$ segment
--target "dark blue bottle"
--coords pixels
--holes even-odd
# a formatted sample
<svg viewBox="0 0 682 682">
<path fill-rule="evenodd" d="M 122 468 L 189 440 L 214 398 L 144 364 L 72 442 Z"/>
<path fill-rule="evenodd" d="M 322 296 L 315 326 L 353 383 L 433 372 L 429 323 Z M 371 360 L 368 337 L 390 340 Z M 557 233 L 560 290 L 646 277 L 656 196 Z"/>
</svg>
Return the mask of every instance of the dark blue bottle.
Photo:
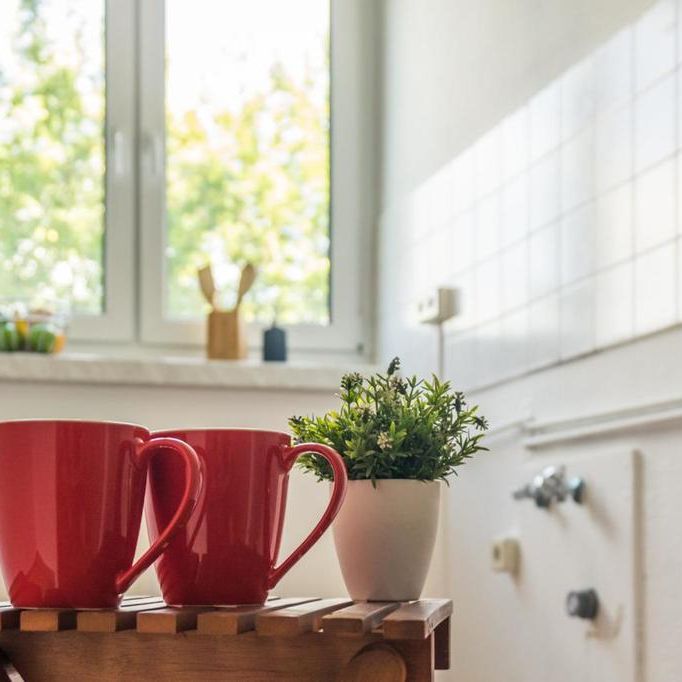
<svg viewBox="0 0 682 682">
<path fill-rule="evenodd" d="M 267 362 L 274 361 L 285 362 L 287 358 L 286 332 L 281 328 L 277 327 L 275 322 L 272 326 L 264 331 L 263 344 L 263 360 Z"/>
</svg>

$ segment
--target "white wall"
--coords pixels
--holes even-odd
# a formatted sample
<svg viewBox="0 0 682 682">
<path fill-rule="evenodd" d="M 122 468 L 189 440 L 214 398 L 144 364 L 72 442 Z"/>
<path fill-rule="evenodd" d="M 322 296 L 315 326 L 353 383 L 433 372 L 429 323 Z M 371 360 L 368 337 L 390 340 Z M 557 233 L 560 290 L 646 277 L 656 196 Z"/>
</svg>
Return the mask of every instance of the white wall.
<svg viewBox="0 0 682 682">
<path fill-rule="evenodd" d="M 457 285 L 463 296 L 464 316 L 445 328 L 444 374 L 469 391 L 497 428 L 531 419 L 540 423 L 564 420 L 556 429 L 568 432 L 589 423 L 581 438 L 551 442 L 531 452 L 522 428 L 502 428 L 490 441 L 492 452 L 467 465 L 444 499 L 440 541 L 429 584 L 430 593 L 451 596 L 455 602 L 452 679 L 470 682 L 572 680 L 576 671 L 543 669 L 554 653 L 557 663 L 568 646 L 588 648 L 589 637 L 571 641 L 561 604 L 547 604 L 546 630 L 539 639 L 531 626 L 528 596 L 536 586 L 490 572 L 489 540 L 518 527 L 523 508 L 509 494 L 531 470 L 557 458 L 570 466 L 585 454 L 641 451 L 641 527 L 633 563 L 642 558 L 641 574 L 625 607 L 640 623 L 639 668 L 631 679 L 654 682 L 682 679 L 682 610 L 682 535 L 678 531 L 682 469 L 680 465 L 682 385 L 678 357 L 682 333 L 679 197 L 679 99 L 680 11 L 676 0 L 563 2 L 422 0 L 385 0 L 383 206 L 380 224 L 379 346 L 382 359 L 400 353 L 407 369 L 424 373 L 438 368 L 435 330 L 416 325 L 414 303 L 430 286 Z M 506 198 L 512 182 L 526 182 L 524 212 L 520 218 Z M 558 126 L 550 144 L 540 145 L 551 117 Z M 617 102 L 606 97 L 623 77 L 626 91 Z M 616 130 L 613 112 L 627 121 L 621 139 L 610 137 Z M 654 416 L 639 426 L 627 425 L 638 410 Z M 584 679 L 610 681 L 595 668 Z M 548 197 L 555 197 L 555 209 L 544 215 Z M 489 203 L 496 204 L 498 220 L 490 221 Z M 524 160 L 511 169 L 512 151 Z M 604 55 L 620 53 L 609 67 Z M 608 209 L 598 209 L 617 192 Z"/>
<path fill-rule="evenodd" d="M 152 429 L 209 426 L 236 426 L 287 430 L 287 417 L 296 414 L 321 413 L 335 406 L 336 400 L 332 391 L 315 391 L 220 389 L 154 386 L 146 387 L 120 385 L 1 381 L 0 386 L 0 413 L 3 419 L 44 417 L 94 419 L 127 421 L 142 424 Z M 339 569 L 336 562 L 330 532 L 292 569 L 275 590 L 281 595 L 308 595 L 335 596 L 345 593 Z M 328 498 L 328 485 L 294 470 L 291 475 L 287 512 L 281 556 L 286 556 L 312 528 L 322 512 Z M 154 573 L 151 568 L 132 587 L 131 592 L 139 594 L 159 593 Z M 146 535 L 144 531 L 138 550 L 146 546 Z"/>
</svg>

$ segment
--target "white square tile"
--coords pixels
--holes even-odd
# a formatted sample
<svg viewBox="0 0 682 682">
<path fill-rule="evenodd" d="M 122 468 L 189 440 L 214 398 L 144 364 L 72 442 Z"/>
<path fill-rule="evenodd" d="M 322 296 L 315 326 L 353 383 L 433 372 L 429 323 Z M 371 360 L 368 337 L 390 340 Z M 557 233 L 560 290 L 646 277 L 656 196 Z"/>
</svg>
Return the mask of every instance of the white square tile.
<svg viewBox="0 0 682 682">
<path fill-rule="evenodd" d="M 632 177 L 633 173 L 633 157 L 632 146 L 633 124 L 633 108 L 631 102 L 626 105 L 613 109 L 597 118 L 595 130 L 595 179 L 597 191 L 602 192 Z"/>
<path fill-rule="evenodd" d="M 432 260 L 433 246 L 434 242 L 433 237 L 430 235 L 418 244 L 414 252 L 415 270 L 415 279 L 414 283 L 417 294 L 416 298 L 420 298 L 437 285 L 436 272 Z"/>
<path fill-rule="evenodd" d="M 491 384 L 500 379 L 501 360 L 499 350 L 500 328 L 500 320 L 495 320 L 480 326 L 476 330 L 476 382 L 479 386 Z"/>
<path fill-rule="evenodd" d="M 501 178 L 501 133 L 499 128 L 494 128 L 481 137 L 475 145 L 476 196 L 479 198 L 488 194 L 499 186 Z"/>
<path fill-rule="evenodd" d="M 676 0 L 677 36 L 676 35 L 677 47 L 677 60 L 678 64 L 682 62 L 682 0 Z"/>
<path fill-rule="evenodd" d="M 547 224 L 556 219 L 559 213 L 560 195 L 560 172 L 559 153 L 556 151 L 543 158 L 530 169 L 530 218 L 529 227 L 531 231 Z"/>
<path fill-rule="evenodd" d="M 475 261 L 474 220 L 473 210 L 469 210 L 461 214 L 453 220 L 452 226 L 453 234 L 452 246 L 453 244 L 452 258 L 453 272 L 458 273 L 471 267 Z"/>
<path fill-rule="evenodd" d="M 531 162 L 540 158 L 558 145 L 560 138 L 560 91 L 558 82 L 554 82 L 534 97 L 529 104 L 530 130 L 530 140 Z"/>
<path fill-rule="evenodd" d="M 682 322 L 682 239 L 678 239 L 676 247 L 677 251 L 677 320 Z"/>
<path fill-rule="evenodd" d="M 475 239 L 476 251 L 476 259 L 479 261 L 487 258 L 499 250 L 500 238 L 500 215 L 499 194 L 496 193 L 479 200 L 476 205 Z"/>
<path fill-rule="evenodd" d="M 559 227 L 556 223 L 530 234 L 529 240 L 529 269 L 530 295 L 532 299 L 543 297 L 557 289 L 559 285 L 559 270 L 560 266 L 559 253 Z"/>
<path fill-rule="evenodd" d="M 594 194 L 594 158 L 593 129 L 591 124 L 561 146 L 561 210 L 565 212 L 593 198 Z"/>
<path fill-rule="evenodd" d="M 671 159 L 657 166 L 635 179 L 635 251 L 639 253 L 662 243 L 672 238 L 676 234 L 675 160 Z"/>
<path fill-rule="evenodd" d="M 411 215 L 413 240 L 416 242 L 422 241 L 433 229 L 431 203 L 431 193 L 429 183 L 423 183 L 414 190 L 413 195 Z"/>
<path fill-rule="evenodd" d="M 590 352 L 595 349 L 595 301 L 594 282 L 592 278 L 588 278 L 562 291 L 560 298 L 560 350 L 562 359 L 566 359 Z"/>
<path fill-rule="evenodd" d="M 677 83 L 676 104 L 676 119 L 677 141 L 678 152 L 682 146 L 682 68 L 679 68 L 676 74 Z M 680 20 L 681 32 L 682 30 L 682 15 Z M 682 42 L 680 45 L 680 50 L 682 53 Z M 680 0 L 680 4 L 682 5 L 682 0 Z"/>
<path fill-rule="evenodd" d="M 451 166 L 447 164 L 436 172 L 429 180 L 431 209 L 431 221 L 432 229 L 437 230 L 450 220 L 453 214 L 451 186 L 452 185 L 451 172 Z"/>
<path fill-rule="evenodd" d="M 682 237 L 682 151 L 677 156 L 675 161 L 677 184 L 676 206 L 677 216 L 677 226 L 678 234 Z"/>
<path fill-rule="evenodd" d="M 473 327 L 477 323 L 476 308 L 476 292 L 475 287 L 476 283 L 475 270 L 471 269 L 456 275 L 451 279 L 451 285 L 457 290 L 458 304 L 458 312 L 457 316 L 445 324 L 459 330 L 466 329 Z"/>
<path fill-rule="evenodd" d="M 638 95 L 635 101 L 634 135 L 635 143 L 635 173 L 639 172 L 659 162 L 674 153 L 676 146 L 676 77 L 673 73 L 645 92 Z"/>
<path fill-rule="evenodd" d="M 614 36 L 595 53 L 596 107 L 598 111 L 603 111 L 623 103 L 632 96 L 633 88 L 633 32 L 631 27 L 627 27 Z"/>
<path fill-rule="evenodd" d="M 506 312 L 527 304 L 529 293 L 529 271 L 528 244 L 527 240 L 522 240 L 501 253 L 502 281 L 501 293 L 502 301 L 502 310 Z"/>
<path fill-rule="evenodd" d="M 585 277 L 594 271 L 594 238 L 595 234 L 594 223 L 594 204 L 588 203 L 565 215 L 561 222 L 561 277 L 562 285 L 568 284 Z"/>
<path fill-rule="evenodd" d="M 597 269 L 603 269 L 632 257 L 634 240 L 632 210 L 633 192 L 632 183 L 629 182 L 599 197 L 596 204 L 595 255 L 595 264 Z"/>
<path fill-rule="evenodd" d="M 464 390 L 473 387 L 476 381 L 476 334 L 464 332 L 454 335 L 447 340 L 445 356 L 445 376 L 457 390 Z"/>
<path fill-rule="evenodd" d="M 529 368 L 537 368 L 549 365 L 558 361 L 560 357 L 559 336 L 560 323 L 558 295 L 554 294 L 529 304 Z"/>
<path fill-rule="evenodd" d="M 503 248 L 523 238 L 528 233 L 529 213 L 529 197 L 528 174 L 524 172 L 503 187 L 501 194 L 500 241 Z"/>
<path fill-rule="evenodd" d="M 433 269 L 433 277 L 438 286 L 444 286 L 447 282 L 452 274 L 453 270 L 453 232 L 450 225 L 444 225 L 435 231 L 430 243 L 431 255 L 431 266 Z"/>
<path fill-rule="evenodd" d="M 525 372 L 527 368 L 528 334 L 528 308 L 524 308 L 503 316 L 501 320 L 499 344 L 499 352 L 501 357 L 500 368 L 503 377 L 517 376 Z"/>
<path fill-rule="evenodd" d="M 645 12 L 635 25 L 634 30 L 635 60 L 635 86 L 638 91 L 645 88 L 654 81 L 675 67 L 676 59 L 676 3 L 672 0 L 660 0 Z"/>
<path fill-rule="evenodd" d="M 561 139 L 566 141 L 590 122 L 595 112 L 595 80 L 594 59 L 590 56 L 569 69 L 561 79 L 560 83 L 561 95 Z"/>
<path fill-rule="evenodd" d="M 473 152 L 469 150 L 458 156 L 453 164 L 451 175 L 452 181 L 452 197 L 453 213 L 457 213 L 469 209 L 473 204 L 475 198 L 474 177 L 474 165 Z"/>
<path fill-rule="evenodd" d="M 633 275 L 634 267 L 631 261 L 625 263 L 599 273 L 595 277 L 595 334 L 597 347 L 604 347 L 612 344 L 630 339 L 633 334 L 633 325 L 634 311 L 633 290 L 634 284 Z"/>
<path fill-rule="evenodd" d="M 497 256 L 478 264 L 475 271 L 476 275 L 475 287 L 476 291 L 476 318 L 478 323 L 485 322 L 499 316 L 501 310 L 500 301 L 500 285 L 501 263 L 500 258 Z"/>
<path fill-rule="evenodd" d="M 517 175 L 527 168 L 529 156 L 529 119 L 528 108 L 524 106 L 506 118 L 502 125 L 502 147 L 503 178 L 507 180 Z"/>
<path fill-rule="evenodd" d="M 645 254 L 638 256 L 635 261 L 635 333 L 644 334 L 664 328 L 675 322 L 676 314 L 677 280 L 676 271 L 676 244 L 672 242 Z"/>
</svg>

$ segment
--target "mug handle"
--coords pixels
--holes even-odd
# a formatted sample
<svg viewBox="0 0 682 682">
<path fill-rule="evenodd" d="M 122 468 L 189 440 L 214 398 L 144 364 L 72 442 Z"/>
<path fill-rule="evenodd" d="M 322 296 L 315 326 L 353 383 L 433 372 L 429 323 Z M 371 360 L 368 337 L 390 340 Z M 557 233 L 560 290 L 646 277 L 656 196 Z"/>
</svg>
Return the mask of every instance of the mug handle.
<svg viewBox="0 0 682 682">
<path fill-rule="evenodd" d="M 139 576 L 145 570 L 159 557 L 166 548 L 174 535 L 185 526 L 196 505 L 201 487 L 201 476 L 199 459 L 194 449 L 183 441 L 173 438 L 162 437 L 152 439 L 146 442 L 136 452 L 137 465 L 148 468 L 152 457 L 158 448 L 167 448 L 184 461 L 185 488 L 179 505 L 174 515 L 168 524 L 155 541 L 131 567 L 118 575 L 115 582 L 117 594 L 123 594 Z"/>
<path fill-rule="evenodd" d="M 289 470 L 293 465 L 296 459 L 303 454 L 314 453 L 323 457 L 331 465 L 334 475 L 333 486 L 329 502 L 322 517 L 311 532 L 301 543 L 279 566 L 272 569 L 268 578 L 267 589 L 272 589 L 303 555 L 316 543 L 332 522 L 338 513 L 345 497 L 348 479 L 345 465 L 343 459 L 335 450 L 328 446 L 316 443 L 304 443 L 287 449 L 283 454 L 283 465 Z"/>
</svg>

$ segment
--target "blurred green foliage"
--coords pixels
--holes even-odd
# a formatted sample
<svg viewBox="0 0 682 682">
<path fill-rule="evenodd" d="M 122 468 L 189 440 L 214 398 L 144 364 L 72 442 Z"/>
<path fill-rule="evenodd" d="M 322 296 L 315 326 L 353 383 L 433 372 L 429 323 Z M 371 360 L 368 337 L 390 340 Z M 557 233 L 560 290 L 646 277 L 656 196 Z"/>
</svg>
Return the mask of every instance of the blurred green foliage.
<svg viewBox="0 0 682 682">
<path fill-rule="evenodd" d="M 76 311 L 98 313 L 102 308 L 102 273 L 104 198 L 104 105 L 103 54 L 93 54 L 87 49 L 81 29 L 73 32 L 75 63 L 62 57 L 48 38 L 48 28 L 40 0 L 20 0 L 18 23 L 12 46 L 14 61 L 7 74 L 0 62 L 0 295 L 26 297 L 40 301 L 69 300 Z"/>
<path fill-rule="evenodd" d="M 186 113 L 179 121 L 168 116 L 167 204 L 169 237 L 169 308 L 172 315 L 192 315 L 205 306 L 196 285 L 196 270 L 210 260 L 215 263 L 256 264 L 258 279 L 244 304 L 247 317 L 268 320 L 275 315 L 284 323 L 327 323 L 329 319 L 329 121 L 328 96 L 322 108 L 316 101 L 313 82 L 295 83 L 278 64 L 271 70 L 269 91 L 250 97 L 236 114 L 225 112 L 202 118 L 195 112 Z M 233 303 L 240 268 L 232 267 L 224 285 L 229 294 L 223 304 Z"/>
</svg>

